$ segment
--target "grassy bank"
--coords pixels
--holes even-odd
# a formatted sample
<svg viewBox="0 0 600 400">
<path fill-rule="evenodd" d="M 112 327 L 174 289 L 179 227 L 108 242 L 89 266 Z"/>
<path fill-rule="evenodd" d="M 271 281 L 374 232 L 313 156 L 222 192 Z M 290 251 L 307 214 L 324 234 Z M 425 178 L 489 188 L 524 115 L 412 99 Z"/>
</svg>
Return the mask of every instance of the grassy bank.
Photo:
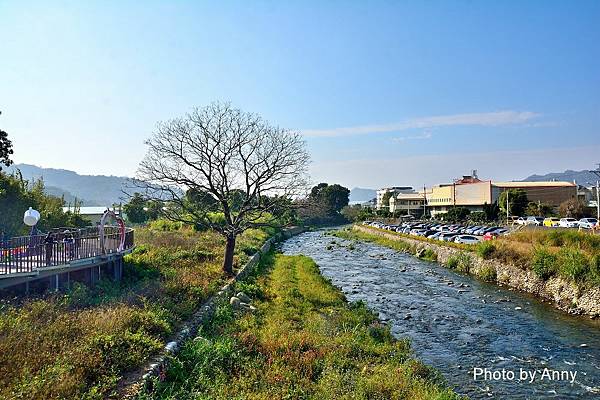
<svg viewBox="0 0 600 400">
<path fill-rule="evenodd" d="M 377 232 L 381 231 L 392 235 L 459 249 L 466 254 L 475 254 L 485 259 L 493 259 L 503 263 L 514 265 L 526 270 L 531 270 L 540 278 L 544 280 L 557 276 L 570 281 L 583 288 L 587 288 L 600 285 L 600 236 L 574 230 L 550 229 L 537 229 L 525 230 L 490 241 L 482 242 L 477 245 L 459 245 L 455 243 L 438 241 L 414 236 L 409 236 L 375 228 L 369 228 Z M 336 231 L 335 235 L 343 238 L 370 241 L 399 250 L 415 252 L 415 246 L 382 237 L 376 234 L 370 234 L 352 230 Z M 490 281 L 495 280 L 495 275 L 490 272 L 483 279 Z M 458 259 L 447 264 L 458 265 L 462 265 Z"/>
<path fill-rule="evenodd" d="M 164 382 L 159 383 L 153 394 L 143 396 L 148 399 L 282 399 L 286 398 L 337 399 L 451 399 L 459 398 L 452 392 L 442 386 L 435 371 L 412 358 L 408 341 L 393 339 L 387 326 L 380 324 L 363 303 L 348 304 L 341 293 L 322 277 L 313 261 L 303 256 L 272 255 L 262 263 L 259 272 L 239 287 L 251 294 L 258 309 L 255 313 L 236 314 L 229 305 L 221 306 L 213 319 L 200 330 L 203 338 L 187 344 L 172 363 Z"/>
<path fill-rule="evenodd" d="M 225 280 L 221 270 L 224 240 L 213 232 L 200 233 L 167 225 L 156 224 L 152 229 L 136 229 L 136 250 L 127 258 L 122 282 L 102 281 L 93 289 L 77 284 L 66 294 L 48 295 L 19 304 L 1 303 L 0 308 L 0 399 L 98 399 L 115 396 L 115 389 L 120 378 L 129 371 L 139 368 L 149 357 L 162 349 L 166 340 L 181 322 L 190 316 L 202 301 L 221 287 Z M 250 230 L 239 239 L 236 249 L 236 264 L 240 267 L 269 236 L 265 231 Z"/>
</svg>

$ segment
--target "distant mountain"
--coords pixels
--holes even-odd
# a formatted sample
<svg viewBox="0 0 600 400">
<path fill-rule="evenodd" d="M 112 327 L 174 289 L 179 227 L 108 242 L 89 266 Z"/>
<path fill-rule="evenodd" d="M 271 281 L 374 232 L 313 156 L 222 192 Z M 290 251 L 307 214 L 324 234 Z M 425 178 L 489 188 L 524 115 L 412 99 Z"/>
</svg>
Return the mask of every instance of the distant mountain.
<svg viewBox="0 0 600 400">
<path fill-rule="evenodd" d="M 47 193 L 58 196 L 64 195 L 66 202 L 73 202 L 74 198 L 81 199 L 86 206 L 105 206 L 120 202 L 123 195 L 122 191 L 128 178 L 124 177 L 97 175 L 80 175 L 75 172 L 61 169 L 45 168 L 27 164 L 17 164 L 5 169 L 9 173 L 19 169 L 22 174 L 24 179 L 33 180 L 43 178 L 46 188 Z"/>
<path fill-rule="evenodd" d="M 371 200 L 376 197 L 376 190 L 372 189 L 364 188 L 354 188 L 350 191 L 349 200 L 351 202 L 363 202 Z"/>
<path fill-rule="evenodd" d="M 565 170 L 567 171 L 555 173 L 550 173 L 543 175 L 532 175 L 524 179 L 524 181 L 565 181 L 572 182 L 574 181 L 578 184 L 584 186 L 588 186 L 598 180 L 597 176 L 590 172 L 585 170 L 581 171 Z"/>
<path fill-rule="evenodd" d="M 101 205 L 94 201 L 87 200 L 74 195 L 67 191 L 57 187 L 53 186 L 45 185 L 45 192 L 50 195 L 57 197 L 62 197 L 67 205 L 69 204 L 73 205 L 77 199 L 78 204 L 80 201 L 82 205 L 89 206 L 97 206 Z"/>
</svg>

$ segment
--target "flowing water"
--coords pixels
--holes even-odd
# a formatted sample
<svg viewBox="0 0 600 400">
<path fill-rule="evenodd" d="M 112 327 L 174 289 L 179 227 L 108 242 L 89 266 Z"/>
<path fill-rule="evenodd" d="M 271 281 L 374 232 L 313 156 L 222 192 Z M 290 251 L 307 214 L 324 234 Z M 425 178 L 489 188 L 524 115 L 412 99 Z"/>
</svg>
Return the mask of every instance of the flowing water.
<svg viewBox="0 0 600 400">
<path fill-rule="evenodd" d="M 363 300 L 389 324 L 395 337 L 410 337 L 416 357 L 437 368 L 456 391 L 475 399 L 493 398 L 502 399 L 600 399 L 600 323 L 588 319 L 570 316 L 528 296 L 491 284 L 482 283 L 468 276 L 453 272 L 435 263 L 419 260 L 412 256 L 370 243 L 349 241 L 326 235 L 325 231 L 303 233 L 284 242 L 281 250 L 286 254 L 304 254 L 314 259 L 323 274 L 342 290 L 350 301 Z"/>
</svg>

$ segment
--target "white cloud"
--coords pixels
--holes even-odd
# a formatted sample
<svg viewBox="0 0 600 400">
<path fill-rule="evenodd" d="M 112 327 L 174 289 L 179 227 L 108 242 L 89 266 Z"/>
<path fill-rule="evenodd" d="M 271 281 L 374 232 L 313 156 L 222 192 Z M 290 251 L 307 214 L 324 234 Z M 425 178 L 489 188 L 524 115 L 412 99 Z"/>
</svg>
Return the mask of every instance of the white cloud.
<svg viewBox="0 0 600 400">
<path fill-rule="evenodd" d="M 327 129 L 302 130 L 304 135 L 310 137 L 331 137 L 351 135 L 359 135 L 388 132 L 400 131 L 409 129 L 430 128 L 449 126 L 498 126 L 518 124 L 524 123 L 540 116 L 540 114 L 528 111 L 513 111 L 509 110 L 483 113 L 473 113 L 425 117 L 408 119 L 404 121 L 395 123 L 376 125 L 368 125 Z"/>
<path fill-rule="evenodd" d="M 433 136 L 431 132 L 426 130 L 421 134 L 412 136 L 408 136 L 396 137 L 391 140 L 398 142 L 403 142 L 409 140 L 424 140 L 429 139 Z"/>
<path fill-rule="evenodd" d="M 551 172 L 560 172 L 568 169 L 581 170 L 593 167 L 597 161 L 597 155 L 600 151 L 600 145 L 565 148 L 546 148 L 482 152 L 465 152 L 450 154 L 435 154 L 379 159 L 317 160 L 311 165 L 311 177 L 318 182 L 339 183 L 348 187 L 363 187 L 374 188 L 390 186 L 411 185 L 418 187 L 447 182 L 478 169 L 480 179 L 509 180 L 519 180 L 533 174 L 543 174 Z"/>
</svg>

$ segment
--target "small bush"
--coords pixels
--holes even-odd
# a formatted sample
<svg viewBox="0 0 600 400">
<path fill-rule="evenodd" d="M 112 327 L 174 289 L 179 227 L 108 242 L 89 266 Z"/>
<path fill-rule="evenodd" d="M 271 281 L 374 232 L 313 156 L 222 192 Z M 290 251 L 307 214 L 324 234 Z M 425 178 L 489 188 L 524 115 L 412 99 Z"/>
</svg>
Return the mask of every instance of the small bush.
<svg viewBox="0 0 600 400">
<path fill-rule="evenodd" d="M 177 222 L 171 221 L 164 219 L 157 219 L 159 220 L 151 221 L 149 224 L 149 228 L 152 230 L 167 232 L 168 231 L 177 231 L 181 229 L 183 225 L 181 222 Z"/>
<path fill-rule="evenodd" d="M 479 256 L 484 259 L 488 259 L 492 256 L 496 249 L 496 248 L 495 244 L 490 241 L 484 241 L 479 243 L 476 247 L 476 251 Z"/>
<path fill-rule="evenodd" d="M 564 277 L 575 281 L 579 281 L 589 272 L 589 263 L 587 257 L 579 250 L 567 247 L 563 247 L 559 252 L 557 261 L 559 266 L 559 273 Z"/>
<path fill-rule="evenodd" d="M 448 268 L 452 269 L 456 269 L 458 266 L 459 262 L 459 258 L 456 256 L 450 256 L 447 260 L 446 264 Z"/>
<path fill-rule="evenodd" d="M 465 273 L 469 273 L 472 265 L 472 259 L 470 255 L 469 254 L 465 252 L 461 252 L 458 256 L 458 264 L 456 268 L 459 271 Z"/>
<path fill-rule="evenodd" d="M 478 274 L 479 278 L 487 282 L 495 282 L 497 278 L 497 272 L 495 268 L 491 266 L 485 266 L 480 269 L 480 270 Z"/>
<path fill-rule="evenodd" d="M 598 285 L 600 285 L 600 254 L 596 254 L 591 260 L 589 267 L 589 277 L 593 284 Z"/>
<path fill-rule="evenodd" d="M 543 247 L 539 247 L 534 249 L 532 262 L 531 267 L 535 274 L 541 279 L 546 280 L 552 276 L 556 273 L 556 255 L 550 252 L 547 248 Z"/>
<path fill-rule="evenodd" d="M 437 260 L 437 255 L 434 251 L 430 249 L 426 249 L 422 255 L 421 257 L 422 259 L 434 262 L 438 261 Z"/>
</svg>

